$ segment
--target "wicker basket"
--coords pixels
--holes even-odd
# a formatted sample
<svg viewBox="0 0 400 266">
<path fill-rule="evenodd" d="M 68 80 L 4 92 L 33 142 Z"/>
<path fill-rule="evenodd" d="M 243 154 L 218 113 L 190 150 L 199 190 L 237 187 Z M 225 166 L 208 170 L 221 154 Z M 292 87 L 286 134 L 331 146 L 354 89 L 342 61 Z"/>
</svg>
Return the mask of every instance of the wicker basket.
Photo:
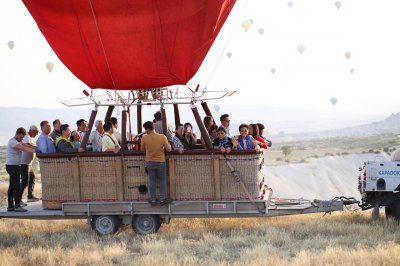
<svg viewBox="0 0 400 266">
<path fill-rule="evenodd" d="M 74 168 L 76 168 L 78 163 L 77 158 L 41 158 L 40 163 L 42 186 L 42 203 L 44 209 L 61 209 L 62 202 L 68 202 L 79 201 L 79 181 L 76 180 L 74 173 Z"/>
<path fill-rule="evenodd" d="M 120 157 L 110 156 L 105 157 L 79 157 L 79 166 L 81 190 L 81 200 L 85 202 L 88 201 L 117 201 L 117 159 Z"/>
<path fill-rule="evenodd" d="M 148 193 L 144 193 L 139 191 L 140 186 L 145 186 L 148 190 L 148 184 L 149 180 L 148 176 L 145 171 L 145 165 L 144 156 L 140 155 L 134 156 L 125 156 L 123 159 L 124 186 L 124 196 L 125 196 L 124 200 L 129 201 L 146 201 L 148 197 Z"/>
<path fill-rule="evenodd" d="M 40 165 L 42 178 L 43 200 L 43 209 L 61 209 L 62 202 L 113 201 L 146 201 L 149 194 L 138 189 L 148 189 L 148 177 L 144 169 L 145 163 L 143 154 L 135 154 L 120 156 L 95 154 L 92 156 L 40 157 Z M 168 196 L 176 200 L 242 200 L 247 199 L 247 195 L 232 175 L 224 157 L 218 154 L 200 154 L 169 155 L 167 159 L 168 169 Z M 227 156 L 233 166 L 240 174 L 241 179 L 252 197 L 259 198 L 260 188 L 264 174 L 263 153 L 259 154 L 231 154 Z"/>
<path fill-rule="evenodd" d="M 170 188 L 171 196 L 177 200 L 210 200 L 214 199 L 214 184 L 212 160 L 210 159 L 210 155 L 175 155 L 168 158 L 174 161 L 174 176 L 172 181 L 170 176 L 170 184 L 175 187 Z"/>
<path fill-rule="evenodd" d="M 228 155 L 226 160 L 222 155 L 220 158 L 220 162 L 221 198 L 223 200 L 241 200 L 248 199 L 247 195 L 241 187 L 240 183 L 236 181 L 235 177 L 233 177 L 230 169 L 228 166 L 226 161 L 228 159 L 231 163 L 235 170 L 239 172 L 239 176 L 241 180 L 250 194 L 254 198 L 258 198 L 260 191 L 260 176 L 263 176 L 263 173 L 261 173 L 262 167 L 260 169 L 260 155 L 256 154 L 247 154 L 245 155 Z"/>
</svg>

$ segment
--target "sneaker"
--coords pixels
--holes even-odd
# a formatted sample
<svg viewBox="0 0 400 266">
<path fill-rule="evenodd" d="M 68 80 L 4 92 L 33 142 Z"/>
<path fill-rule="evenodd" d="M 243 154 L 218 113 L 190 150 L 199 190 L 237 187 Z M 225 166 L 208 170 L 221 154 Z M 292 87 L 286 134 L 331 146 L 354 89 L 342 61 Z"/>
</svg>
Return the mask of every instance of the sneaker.
<svg viewBox="0 0 400 266">
<path fill-rule="evenodd" d="M 157 205 L 157 201 L 154 199 L 149 199 L 148 201 L 152 206 L 156 206 Z"/>
<path fill-rule="evenodd" d="M 167 198 L 163 200 L 160 202 L 161 207 L 162 206 L 168 204 L 172 202 L 172 199 L 171 198 Z"/>
<path fill-rule="evenodd" d="M 15 208 L 13 207 L 9 207 L 8 206 L 7 211 L 12 212 L 10 211 L 15 211 Z"/>
<path fill-rule="evenodd" d="M 18 207 L 17 209 L 16 207 L 14 211 L 17 212 L 27 212 L 27 209 L 21 208 L 23 207 Z"/>
<path fill-rule="evenodd" d="M 33 196 L 29 198 L 28 197 L 27 202 L 36 202 L 40 200 L 40 199 L 34 196 Z"/>
<path fill-rule="evenodd" d="M 20 206 L 23 207 L 25 207 L 29 205 L 21 200 L 20 202 Z"/>
</svg>

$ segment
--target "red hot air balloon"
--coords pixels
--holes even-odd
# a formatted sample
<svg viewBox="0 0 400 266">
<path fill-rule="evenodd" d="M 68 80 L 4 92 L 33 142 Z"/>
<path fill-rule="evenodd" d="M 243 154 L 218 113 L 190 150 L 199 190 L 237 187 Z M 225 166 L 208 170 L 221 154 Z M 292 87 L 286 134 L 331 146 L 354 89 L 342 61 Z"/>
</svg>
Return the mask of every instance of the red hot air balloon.
<svg viewBox="0 0 400 266">
<path fill-rule="evenodd" d="M 236 1 L 230 0 L 207 1 L 203 0 L 156 0 L 150 1 L 134 0 L 117 1 L 113 0 L 89 1 L 77 0 L 22 0 L 42 33 L 63 64 L 90 88 L 96 88 L 126 90 L 164 87 L 172 85 L 185 85 L 196 73 L 226 20 Z"/>
</svg>

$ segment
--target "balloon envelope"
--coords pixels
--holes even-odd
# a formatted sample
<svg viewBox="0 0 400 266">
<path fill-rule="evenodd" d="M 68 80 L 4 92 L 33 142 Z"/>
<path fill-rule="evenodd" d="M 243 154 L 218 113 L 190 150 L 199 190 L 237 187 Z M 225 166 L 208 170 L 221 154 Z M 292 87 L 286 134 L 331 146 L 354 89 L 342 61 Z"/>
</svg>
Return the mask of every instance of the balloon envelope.
<svg viewBox="0 0 400 266">
<path fill-rule="evenodd" d="M 351 56 L 351 53 L 350 52 L 346 52 L 345 55 L 345 56 L 348 60 Z"/>
<path fill-rule="evenodd" d="M 251 22 L 248 20 L 244 20 L 241 24 L 242 28 L 246 31 L 244 32 L 247 32 L 251 25 Z"/>
<path fill-rule="evenodd" d="M 232 54 L 232 52 L 227 52 L 226 54 L 228 58 L 231 58 Z"/>
<path fill-rule="evenodd" d="M 340 9 L 341 5 L 341 2 L 340 1 L 336 1 L 335 3 L 335 7 L 338 9 Z"/>
<path fill-rule="evenodd" d="M 54 67 L 54 63 L 51 62 L 47 62 L 46 64 L 46 68 L 49 72 L 53 72 L 52 71 Z"/>
<path fill-rule="evenodd" d="M 220 109 L 220 106 L 218 105 L 214 105 L 214 110 L 218 113 Z"/>
<path fill-rule="evenodd" d="M 158 0 L 154 1 L 132 0 L 117 1 L 113 0 L 90 1 L 52 0 L 22 0 L 49 44 L 56 53 L 61 62 L 76 76 L 89 87 L 95 89 L 99 88 L 106 89 L 110 88 L 120 90 L 134 90 L 165 87 L 175 85 L 186 85 L 192 78 L 198 70 L 235 4 L 237 0 L 215 0 L 211 1 L 199 0 Z"/>
<path fill-rule="evenodd" d="M 15 45 L 14 41 L 8 41 L 7 46 L 8 44 L 8 47 L 12 50 L 13 49 Z"/>
<path fill-rule="evenodd" d="M 289 9 L 290 8 L 293 7 L 293 2 L 289 1 L 288 4 Z"/>
<path fill-rule="evenodd" d="M 303 45 L 298 45 L 297 48 L 298 52 L 302 55 L 303 54 L 305 50 L 305 46 Z"/>
<path fill-rule="evenodd" d="M 275 68 L 271 68 L 271 70 L 270 70 L 273 75 L 276 71 L 276 69 Z"/>
<path fill-rule="evenodd" d="M 264 31 L 263 27 L 262 29 L 261 27 L 258 31 L 260 35 L 263 35 Z"/>
<path fill-rule="evenodd" d="M 336 105 L 337 101 L 338 101 L 336 97 L 332 97 L 330 100 L 330 101 L 332 105 Z"/>
</svg>

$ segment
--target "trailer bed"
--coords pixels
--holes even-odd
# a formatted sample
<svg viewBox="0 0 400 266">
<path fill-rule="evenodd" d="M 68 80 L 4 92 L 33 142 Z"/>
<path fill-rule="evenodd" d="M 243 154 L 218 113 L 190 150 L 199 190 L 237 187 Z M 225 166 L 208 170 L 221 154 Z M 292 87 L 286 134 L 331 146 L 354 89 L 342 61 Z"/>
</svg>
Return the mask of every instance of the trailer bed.
<svg viewBox="0 0 400 266">
<path fill-rule="evenodd" d="M 339 201 L 312 201 L 301 199 L 272 199 L 269 204 L 265 201 L 257 201 L 253 203 L 250 201 L 176 201 L 164 206 L 152 206 L 146 202 L 90 202 L 64 203 L 61 210 L 43 210 L 41 201 L 30 203 L 25 208 L 29 211 L 25 212 L 8 212 L 6 207 L 0 207 L 0 218 L 35 219 L 74 219 L 87 218 L 96 215 L 109 215 L 130 216 L 146 214 L 155 214 L 163 216 L 176 217 L 246 217 L 268 217 L 323 212 L 327 212 L 343 210 L 343 202 Z M 254 207 L 256 203 L 258 208 Z"/>
</svg>

